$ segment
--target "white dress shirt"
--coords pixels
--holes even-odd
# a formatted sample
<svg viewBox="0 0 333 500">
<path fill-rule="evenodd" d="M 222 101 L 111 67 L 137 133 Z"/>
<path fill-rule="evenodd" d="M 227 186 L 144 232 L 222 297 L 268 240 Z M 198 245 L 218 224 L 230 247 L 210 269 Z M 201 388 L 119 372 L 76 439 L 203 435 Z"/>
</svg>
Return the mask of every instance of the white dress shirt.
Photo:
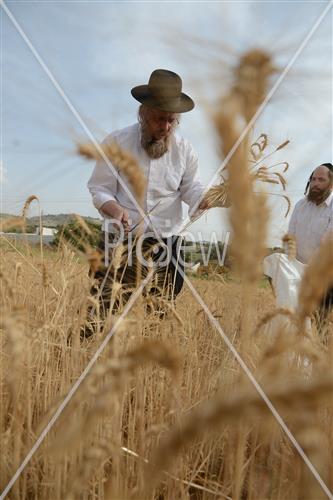
<svg viewBox="0 0 333 500">
<path fill-rule="evenodd" d="M 296 240 L 297 254 L 297 259 L 303 263 L 308 263 L 314 253 L 319 247 L 324 237 L 333 235 L 333 191 L 324 202 L 318 206 L 304 198 L 296 204 L 291 217 L 289 225 L 288 233 L 294 236 Z"/>
<path fill-rule="evenodd" d="M 178 233 L 181 228 L 183 217 L 182 201 L 189 205 L 189 214 L 194 215 L 191 211 L 198 200 L 204 192 L 204 187 L 200 180 L 198 168 L 198 158 L 190 143 L 180 135 L 172 134 L 169 150 L 161 158 L 151 159 L 142 147 L 140 139 L 140 127 L 138 123 L 124 129 L 114 132 L 106 137 L 102 144 L 115 142 L 123 149 L 129 152 L 135 157 L 147 180 L 147 184 L 143 209 L 145 213 L 152 211 L 149 216 L 150 222 L 145 223 L 145 232 L 152 231 L 152 224 L 160 237 Z M 134 201 L 129 195 L 130 185 L 125 175 L 115 167 L 116 176 L 103 160 L 98 160 L 87 185 L 92 197 L 94 206 L 103 214 L 100 209 L 104 203 L 111 200 L 116 201 L 129 212 L 130 226 L 134 226 L 141 220 L 142 216 L 135 205 Z M 125 182 L 127 189 L 119 182 L 120 178 Z"/>
</svg>

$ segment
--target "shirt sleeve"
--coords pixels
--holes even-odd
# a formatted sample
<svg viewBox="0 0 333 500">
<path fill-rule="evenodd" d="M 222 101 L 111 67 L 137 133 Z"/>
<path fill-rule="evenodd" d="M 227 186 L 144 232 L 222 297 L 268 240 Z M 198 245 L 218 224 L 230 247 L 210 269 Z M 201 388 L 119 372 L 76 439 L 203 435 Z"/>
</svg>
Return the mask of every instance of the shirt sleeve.
<svg viewBox="0 0 333 500">
<path fill-rule="evenodd" d="M 106 201 L 116 201 L 117 187 L 118 181 L 117 183 L 118 172 L 114 165 L 110 166 L 102 159 L 96 162 L 94 169 L 90 178 L 88 181 L 87 186 L 92 196 L 93 203 L 98 211 Z M 109 136 L 101 143 L 104 144 L 110 141 Z"/>
<path fill-rule="evenodd" d="M 181 194 L 181 198 L 189 207 L 189 216 L 191 217 L 195 216 L 196 210 L 196 205 L 199 201 L 205 190 L 205 188 L 201 181 L 199 172 L 198 163 L 198 157 L 190 144 L 187 148 L 186 159 L 186 166 L 179 189 Z"/>
</svg>

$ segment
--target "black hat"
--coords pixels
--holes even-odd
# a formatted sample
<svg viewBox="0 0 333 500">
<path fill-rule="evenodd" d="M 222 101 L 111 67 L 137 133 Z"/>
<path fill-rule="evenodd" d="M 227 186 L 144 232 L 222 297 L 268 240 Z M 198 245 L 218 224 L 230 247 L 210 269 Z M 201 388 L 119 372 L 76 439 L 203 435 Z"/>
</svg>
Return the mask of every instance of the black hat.
<svg viewBox="0 0 333 500">
<path fill-rule="evenodd" d="M 131 93 L 134 98 L 146 106 L 172 113 L 181 113 L 191 111 L 194 107 L 194 102 L 190 97 L 182 92 L 182 81 L 179 75 L 171 71 L 163 69 L 158 69 L 153 71 L 147 85 L 142 85 L 132 88 Z"/>
</svg>

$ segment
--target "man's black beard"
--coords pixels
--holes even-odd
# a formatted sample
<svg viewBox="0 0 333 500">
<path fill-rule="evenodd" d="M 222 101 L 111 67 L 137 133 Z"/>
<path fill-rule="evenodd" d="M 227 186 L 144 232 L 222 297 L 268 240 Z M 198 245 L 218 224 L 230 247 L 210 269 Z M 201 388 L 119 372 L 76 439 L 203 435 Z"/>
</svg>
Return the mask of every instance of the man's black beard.
<svg viewBox="0 0 333 500">
<path fill-rule="evenodd" d="M 331 187 L 330 187 L 323 191 L 314 191 L 310 189 L 310 190 L 307 196 L 308 201 L 315 203 L 317 205 L 319 205 L 325 201 L 331 193 L 332 191 Z"/>
<path fill-rule="evenodd" d="M 149 157 L 153 159 L 157 159 L 161 157 L 168 151 L 171 137 L 172 133 L 167 137 L 159 139 L 154 139 L 148 131 L 148 128 L 144 120 L 141 120 L 140 125 L 141 123 L 141 145 L 147 153 Z"/>
</svg>

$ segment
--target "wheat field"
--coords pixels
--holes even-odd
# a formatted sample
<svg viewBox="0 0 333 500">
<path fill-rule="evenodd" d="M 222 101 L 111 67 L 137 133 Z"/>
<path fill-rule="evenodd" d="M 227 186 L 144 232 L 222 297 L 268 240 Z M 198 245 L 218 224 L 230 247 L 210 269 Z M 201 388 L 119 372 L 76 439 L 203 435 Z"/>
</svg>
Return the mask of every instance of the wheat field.
<svg viewBox="0 0 333 500">
<path fill-rule="evenodd" d="M 143 297 L 139 297 L 93 367 L 11 489 L 8 498 L 61 499 L 124 499 L 128 498 L 181 499 L 191 498 L 280 499 L 326 498 L 325 493 L 249 381 L 223 340 L 193 296 L 191 290 L 185 286 L 176 303 L 175 314 L 170 310 L 166 318 L 161 320 L 153 312 L 145 313 Z M 100 345 L 108 327 L 82 342 L 79 333 L 89 299 L 90 280 L 87 262 L 68 246 L 63 245 L 57 250 L 41 250 L 27 246 L 14 247 L 3 240 L 1 249 L 2 271 L 1 304 L 1 490 L 4 488 Z M 259 321 L 274 311 L 274 299 L 270 289 L 255 287 L 250 296 L 244 295 L 242 284 L 199 279 L 193 279 L 193 284 L 258 381 L 262 386 L 328 487 L 332 488 L 332 381 L 329 377 L 332 352 L 332 323 L 326 345 L 318 338 L 283 331 L 275 338 L 266 337 Z"/>
<path fill-rule="evenodd" d="M 333 328 L 332 317 L 323 331 L 317 332 L 314 320 L 310 332 L 305 327 L 306 319 L 315 312 L 325 288 L 333 283 L 333 255 L 331 242 L 321 248 L 308 268 L 301 285 L 299 309 L 295 312 L 276 310 L 271 288 L 259 286 L 270 223 L 267 195 L 255 188 L 258 181 L 285 186 L 284 173 L 289 164 L 282 161 L 283 173 L 260 163 L 272 154 L 266 154 L 267 136 L 263 132 L 264 144 L 252 141 L 251 128 L 238 148 L 233 149 L 240 135 L 239 117 L 247 126 L 267 95 L 269 79 L 275 68 L 270 56 L 261 50 L 252 50 L 242 56 L 236 69 L 235 83 L 216 105 L 212 119 L 216 130 L 222 159 L 227 159 L 228 181 L 215 186 L 207 193 L 215 206 L 230 206 L 233 262 L 237 280 L 191 278 L 173 305 L 163 301 L 168 313 L 162 319 L 147 294 L 138 293 L 138 298 L 126 314 L 121 306 L 102 321 L 93 337 L 80 340 L 80 327 L 85 323 L 87 307 L 99 307 L 90 293 L 92 282 L 87 270 L 94 257 L 94 248 L 87 248 L 84 256 L 63 241 L 54 250 L 22 244 L 18 246 L 1 237 L 1 426 L 1 492 L 5 488 L 39 438 L 44 437 L 10 489 L 8 499 L 95 499 L 101 500 L 130 499 L 165 500 L 191 499 L 274 500 L 317 500 L 327 498 L 333 488 L 332 464 L 333 438 L 332 378 Z M 97 150 L 83 142 L 77 152 L 88 159 L 106 157 L 125 172 L 140 204 L 145 184 L 136 162 L 118 147 Z M 279 314 L 290 320 L 270 335 L 268 325 Z M 112 328 L 113 335 L 96 361 L 91 362 Z M 121 294 L 122 282 L 116 282 L 111 294 Z M 24 207 L 24 217 L 31 202 L 39 198 L 31 195 Z M 260 149 L 250 159 L 251 144 Z M 200 304 L 193 293 L 193 286 L 204 302 Z M 141 285 L 140 272 L 137 276 L 137 291 Z M 257 381 L 257 389 L 249 379 L 249 375 Z M 289 144 L 287 139 L 275 151 Z M 66 396 L 77 386 L 71 397 Z"/>
</svg>

